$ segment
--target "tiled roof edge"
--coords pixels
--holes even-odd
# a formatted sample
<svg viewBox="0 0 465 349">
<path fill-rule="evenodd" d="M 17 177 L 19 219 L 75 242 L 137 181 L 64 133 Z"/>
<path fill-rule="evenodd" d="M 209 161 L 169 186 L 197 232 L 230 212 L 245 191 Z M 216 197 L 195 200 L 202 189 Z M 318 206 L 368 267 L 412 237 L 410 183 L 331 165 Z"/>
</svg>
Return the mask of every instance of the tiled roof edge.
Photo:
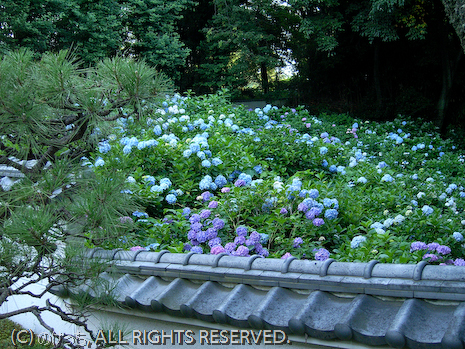
<svg viewBox="0 0 465 349">
<path fill-rule="evenodd" d="M 331 259 L 324 261 L 289 259 L 260 258 L 259 256 L 243 257 L 224 255 L 214 255 L 171 253 L 167 251 L 155 252 L 94 249 L 88 254 L 88 258 L 99 258 L 116 261 L 116 266 L 120 272 L 139 275 L 181 278 L 196 280 L 208 280 L 222 282 L 241 283 L 258 286 L 278 286 L 296 289 L 388 296 L 458 301 L 465 301 L 465 267 L 430 265 L 423 261 L 417 264 L 388 264 L 371 261 L 367 263 L 359 263 L 337 262 Z"/>
</svg>

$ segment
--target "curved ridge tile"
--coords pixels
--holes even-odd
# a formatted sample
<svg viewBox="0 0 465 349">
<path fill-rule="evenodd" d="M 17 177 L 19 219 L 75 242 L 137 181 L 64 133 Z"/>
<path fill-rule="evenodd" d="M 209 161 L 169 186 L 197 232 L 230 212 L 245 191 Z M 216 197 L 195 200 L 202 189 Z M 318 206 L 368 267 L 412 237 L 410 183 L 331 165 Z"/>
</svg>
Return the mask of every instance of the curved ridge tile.
<svg viewBox="0 0 465 349">
<path fill-rule="evenodd" d="M 132 292 L 140 286 L 144 281 L 139 277 L 134 276 L 129 274 L 126 274 L 120 278 L 116 280 L 115 279 L 116 283 L 114 287 L 111 291 L 116 300 L 121 303 L 124 303 L 125 299 L 125 295 Z"/>
<path fill-rule="evenodd" d="M 170 283 L 164 290 L 153 299 L 151 301 L 151 305 L 152 309 L 158 312 L 163 311 L 171 315 L 181 315 L 180 306 L 185 302 L 192 297 L 199 287 L 200 286 L 184 279 L 177 278 Z"/>
<path fill-rule="evenodd" d="M 441 342 L 446 332 L 453 315 L 455 308 L 454 306 L 438 305 L 434 305 L 418 299 L 408 299 L 403 304 L 386 334 L 386 339 L 387 343 L 395 348 L 401 348 L 405 346 L 412 348 L 441 348 Z"/>
<path fill-rule="evenodd" d="M 441 342 L 442 348 L 447 349 L 463 349 L 465 340 L 465 303 L 461 303 L 454 312 L 453 317 L 447 330 Z"/>
<path fill-rule="evenodd" d="M 164 281 L 158 277 L 152 276 L 145 280 L 142 284 L 125 298 L 125 303 L 131 307 L 136 307 L 143 310 L 150 311 L 151 309 L 151 300 L 153 299 L 165 289 L 169 283 Z"/>
<path fill-rule="evenodd" d="M 347 314 L 346 318 L 335 326 L 336 335 L 342 340 L 354 339 L 355 341 L 369 345 L 386 345 L 385 335 L 399 310 L 402 304 L 401 302 L 385 301 L 366 295 L 359 295 L 352 301 L 351 308 Z"/>
<path fill-rule="evenodd" d="M 202 285 L 191 298 L 180 306 L 181 313 L 186 316 L 190 317 L 194 316 L 200 320 L 211 322 L 215 322 L 213 315 L 214 310 L 218 308 L 229 294 L 231 290 L 215 282 L 208 281 Z"/>
<path fill-rule="evenodd" d="M 243 284 L 238 284 L 229 294 L 222 304 L 218 308 L 214 310 L 213 315 L 214 320 L 219 323 L 223 323 L 227 322 L 232 325 L 238 327 L 249 327 L 248 318 L 253 312 L 256 307 L 261 301 L 267 292 L 257 290 L 250 286 Z"/>
<path fill-rule="evenodd" d="M 349 299 L 338 297 L 322 291 L 314 291 L 309 295 L 307 300 L 298 314 L 289 321 L 289 327 L 291 331 L 297 334 L 302 334 L 307 333 L 309 336 L 321 339 L 332 339 L 336 338 L 334 330 L 335 326 L 346 313 L 350 310 L 352 298 Z"/>
<path fill-rule="evenodd" d="M 288 324 L 290 319 L 300 309 L 307 299 L 307 295 L 301 295 L 295 292 L 279 287 L 273 287 L 267 294 L 255 310 L 248 318 L 248 322 L 253 328 L 260 329 L 281 330 L 290 333 Z"/>
</svg>

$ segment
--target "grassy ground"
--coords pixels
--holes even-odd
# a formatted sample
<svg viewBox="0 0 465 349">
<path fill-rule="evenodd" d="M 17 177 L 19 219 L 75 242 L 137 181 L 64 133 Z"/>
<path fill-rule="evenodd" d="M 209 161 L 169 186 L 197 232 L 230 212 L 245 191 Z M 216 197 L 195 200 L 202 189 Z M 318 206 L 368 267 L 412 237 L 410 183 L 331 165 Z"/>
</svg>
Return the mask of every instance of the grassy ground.
<svg viewBox="0 0 465 349">
<path fill-rule="evenodd" d="M 4 320 L 0 320 L 0 349 L 21 348 L 43 349 L 48 348 L 52 348 L 50 346 L 41 345 L 35 342 L 31 347 L 27 344 L 17 345 L 13 345 L 11 338 L 12 331 L 14 330 L 18 331 L 23 329 L 21 326 L 7 319 L 2 319 Z"/>
</svg>

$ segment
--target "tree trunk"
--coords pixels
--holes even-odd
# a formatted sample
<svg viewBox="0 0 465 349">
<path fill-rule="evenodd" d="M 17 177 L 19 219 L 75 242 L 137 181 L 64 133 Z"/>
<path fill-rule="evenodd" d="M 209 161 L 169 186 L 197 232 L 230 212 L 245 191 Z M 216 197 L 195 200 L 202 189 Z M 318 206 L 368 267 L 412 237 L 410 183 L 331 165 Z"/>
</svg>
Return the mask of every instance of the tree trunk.
<svg viewBox="0 0 465 349">
<path fill-rule="evenodd" d="M 262 89 L 264 94 L 268 94 L 269 90 L 269 85 L 267 69 L 266 63 L 262 62 L 260 66 L 261 76 Z"/>
<path fill-rule="evenodd" d="M 381 82 L 380 73 L 379 50 L 380 50 L 380 40 L 381 39 L 377 38 L 374 41 L 374 57 L 373 72 L 374 86 L 376 94 L 377 106 L 378 112 L 382 112 L 383 101 L 382 96 Z"/>
<path fill-rule="evenodd" d="M 447 109 L 449 102 L 451 90 L 452 92 L 454 74 L 457 67 L 463 54 L 462 50 L 459 52 L 454 60 L 450 59 L 448 46 L 448 37 L 447 30 L 443 24 L 440 29 L 441 30 L 441 34 L 440 38 L 441 42 L 440 46 L 441 48 L 442 84 L 441 90 L 437 106 L 437 112 L 436 125 L 440 128 L 442 133 L 446 133 L 445 132 L 449 123 L 447 119 Z"/>
<path fill-rule="evenodd" d="M 445 8 L 445 11 L 449 20 L 449 21 L 454 28 L 457 34 L 461 44 L 462 49 L 465 53 L 465 5 L 463 0 L 441 0 Z"/>
</svg>

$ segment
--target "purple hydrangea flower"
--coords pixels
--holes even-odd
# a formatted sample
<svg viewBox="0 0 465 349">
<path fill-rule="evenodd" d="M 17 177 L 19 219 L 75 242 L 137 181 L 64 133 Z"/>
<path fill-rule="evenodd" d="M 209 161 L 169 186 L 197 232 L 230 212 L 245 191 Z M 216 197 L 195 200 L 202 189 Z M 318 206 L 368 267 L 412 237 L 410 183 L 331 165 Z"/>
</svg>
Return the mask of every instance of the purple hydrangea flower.
<svg viewBox="0 0 465 349">
<path fill-rule="evenodd" d="M 461 258 L 458 258 L 454 261 L 454 265 L 457 266 L 465 266 L 465 260 Z"/>
<path fill-rule="evenodd" d="M 440 245 L 439 243 L 433 242 L 434 243 L 429 243 L 427 246 L 428 251 L 435 251 Z"/>
<path fill-rule="evenodd" d="M 196 239 L 196 234 L 197 232 L 193 230 L 191 230 L 189 231 L 187 236 L 189 240 Z"/>
<path fill-rule="evenodd" d="M 259 243 L 261 239 L 261 238 L 260 234 L 256 231 L 254 231 L 250 234 L 249 239 L 254 243 L 252 244 Z"/>
<path fill-rule="evenodd" d="M 204 202 L 209 201 L 213 196 L 213 194 L 212 194 L 208 191 L 206 191 L 201 194 L 201 195 Z"/>
<path fill-rule="evenodd" d="M 225 248 L 219 244 L 216 245 L 211 248 L 211 254 L 216 255 L 221 253 L 226 252 Z"/>
<path fill-rule="evenodd" d="M 301 237 L 297 237 L 294 239 L 293 246 L 295 248 L 301 247 L 299 246 L 303 243 L 303 239 Z"/>
<path fill-rule="evenodd" d="M 426 250 L 427 248 L 427 247 L 426 243 L 418 241 L 411 243 L 410 253 L 411 252 L 421 250 Z"/>
<path fill-rule="evenodd" d="M 434 262 L 438 261 L 440 257 L 434 254 L 428 254 L 430 253 L 423 255 L 423 259 L 425 259 L 430 258 L 429 262 Z"/>
<path fill-rule="evenodd" d="M 443 245 L 441 245 L 437 247 L 436 250 L 439 254 L 445 255 L 451 253 L 451 249 L 447 246 Z"/>
<path fill-rule="evenodd" d="M 212 248 L 217 245 L 221 245 L 221 238 L 217 237 L 216 237 L 212 239 L 208 242 L 208 245 Z"/>
<path fill-rule="evenodd" d="M 246 246 L 242 246 L 242 245 L 238 247 L 234 254 L 236 256 L 248 256 L 249 254 L 249 250 Z"/>
<path fill-rule="evenodd" d="M 225 248 L 226 252 L 230 254 L 236 249 L 237 245 L 235 243 L 231 242 L 230 242 L 226 244 L 224 248 Z"/>
<path fill-rule="evenodd" d="M 183 250 L 187 251 L 191 251 L 192 247 L 191 245 L 186 243 L 183 248 Z"/>
<path fill-rule="evenodd" d="M 218 230 L 222 229 L 225 225 L 225 224 L 224 220 L 223 220 L 219 218 L 214 218 L 212 224 L 213 222 L 213 227 L 217 230 Z"/>
<path fill-rule="evenodd" d="M 194 239 L 190 240 L 192 246 L 197 246 L 201 243 L 196 240 L 198 239 Z"/>
<path fill-rule="evenodd" d="M 301 202 L 298 206 L 298 210 L 303 212 L 307 212 L 309 208 L 307 204 L 305 203 L 307 202 Z"/>
<path fill-rule="evenodd" d="M 202 254 L 203 252 L 202 248 L 200 247 L 202 246 L 194 246 L 191 248 L 191 252 L 198 253 L 198 254 Z"/>
<path fill-rule="evenodd" d="M 330 255 L 329 251 L 324 248 L 321 248 L 317 249 L 315 254 L 315 260 L 322 261 L 324 261 L 328 259 Z"/>
<path fill-rule="evenodd" d="M 227 187 L 225 187 L 221 189 L 222 194 L 223 193 L 227 193 L 230 192 L 231 188 Z"/>
<path fill-rule="evenodd" d="M 280 214 L 285 215 L 289 212 L 288 211 L 286 208 L 281 208 L 280 213 Z"/>
<path fill-rule="evenodd" d="M 192 224 L 200 222 L 201 218 L 199 214 L 193 214 L 189 219 L 190 223 L 192 223 Z"/>
<path fill-rule="evenodd" d="M 292 255 L 288 252 L 287 252 L 280 258 L 282 259 L 286 259 L 292 257 Z"/>
<path fill-rule="evenodd" d="M 214 228 L 208 228 L 206 231 L 206 236 L 207 240 L 210 240 L 216 238 L 218 233 L 216 229 Z"/>
<path fill-rule="evenodd" d="M 246 184 L 245 180 L 239 179 L 233 184 L 237 187 L 241 187 L 246 185 Z"/>
<path fill-rule="evenodd" d="M 269 256 L 269 251 L 265 248 L 264 248 L 259 252 L 258 253 L 258 254 L 266 258 L 267 257 Z"/>
<path fill-rule="evenodd" d="M 256 243 L 254 246 L 255 252 L 259 254 L 263 249 L 263 247 L 260 243 Z"/>
<path fill-rule="evenodd" d="M 239 226 L 236 230 L 236 234 L 239 236 L 243 236 L 247 235 L 248 229 L 247 227 L 243 226 Z"/>
<path fill-rule="evenodd" d="M 206 219 L 207 218 L 211 215 L 211 211 L 209 210 L 203 210 L 202 212 L 201 210 L 200 216 L 202 219 Z"/>
<path fill-rule="evenodd" d="M 313 223 L 313 225 L 318 227 L 319 226 L 323 225 L 324 224 L 324 220 L 320 218 L 315 218 L 312 223 Z"/>
<path fill-rule="evenodd" d="M 191 230 L 192 230 L 196 232 L 200 231 L 202 227 L 202 224 L 199 222 L 191 224 Z"/>
<path fill-rule="evenodd" d="M 244 236 L 240 235 L 242 236 L 238 236 L 234 239 L 234 243 L 238 245 L 241 245 L 246 243 L 246 239 L 245 236 Z"/>
<path fill-rule="evenodd" d="M 307 219 L 312 220 L 320 214 L 321 214 L 322 210 L 320 208 L 316 207 L 312 207 L 309 211 L 307 211 L 305 215 Z"/>
<path fill-rule="evenodd" d="M 201 243 L 206 242 L 207 240 L 207 236 L 206 231 L 198 231 L 196 235 L 196 239 Z"/>
<path fill-rule="evenodd" d="M 219 201 L 214 201 L 214 200 L 210 202 L 208 206 L 208 208 L 217 208 L 219 203 L 217 202 Z"/>
</svg>

